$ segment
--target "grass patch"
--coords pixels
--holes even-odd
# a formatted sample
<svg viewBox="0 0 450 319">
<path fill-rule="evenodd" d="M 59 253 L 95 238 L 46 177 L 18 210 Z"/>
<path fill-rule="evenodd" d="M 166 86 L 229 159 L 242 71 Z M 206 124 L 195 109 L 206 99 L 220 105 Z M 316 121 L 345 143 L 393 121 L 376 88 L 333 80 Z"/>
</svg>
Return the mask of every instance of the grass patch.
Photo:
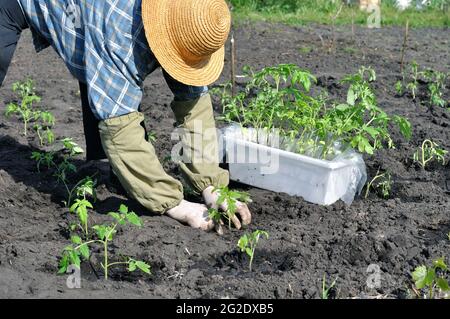
<svg viewBox="0 0 450 319">
<path fill-rule="evenodd" d="M 357 48 L 353 47 L 346 47 L 342 50 L 346 53 L 349 54 L 356 54 L 360 51 Z"/>
<path fill-rule="evenodd" d="M 340 5 L 338 1 L 337 5 L 328 0 L 306 0 L 302 1 L 294 0 L 231 0 L 234 10 L 234 16 L 235 20 L 238 24 L 245 21 L 262 21 L 276 23 L 282 23 L 292 25 L 303 25 L 311 23 L 326 24 L 332 24 L 332 16 L 335 15 Z M 444 8 L 440 5 L 430 6 L 421 10 L 410 8 L 404 11 L 400 11 L 394 6 L 393 1 L 383 1 L 381 9 L 381 22 L 382 26 L 398 25 L 404 26 L 408 19 L 412 28 L 427 27 L 450 27 L 450 12 L 448 8 Z M 359 10 L 358 6 L 353 5 L 349 6 L 345 5 L 342 11 L 336 21 L 336 25 L 346 25 L 351 24 L 353 19 L 354 23 L 358 25 L 366 25 L 370 14 Z"/>
<path fill-rule="evenodd" d="M 313 50 L 313 48 L 309 47 L 300 47 L 299 50 L 300 53 L 304 54 L 308 54 L 312 52 Z"/>
</svg>

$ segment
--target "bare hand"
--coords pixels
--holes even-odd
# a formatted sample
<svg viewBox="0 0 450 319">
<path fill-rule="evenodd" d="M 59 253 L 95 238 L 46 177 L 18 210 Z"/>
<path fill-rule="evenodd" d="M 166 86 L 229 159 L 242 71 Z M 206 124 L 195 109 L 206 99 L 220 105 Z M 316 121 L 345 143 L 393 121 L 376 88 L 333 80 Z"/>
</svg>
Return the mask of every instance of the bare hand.
<svg viewBox="0 0 450 319">
<path fill-rule="evenodd" d="M 236 214 L 231 217 L 231 221 L 237 229 L 241 229 L 243 225 L 249 225 L 251 222 L 251 214 L 249 209 L 247 205 L 239 201 L 236 201 Z M 214 191 L 214 187 L 210 186 L 202 192 L 203 198 L 208 208 L 212 208 L 226 212 L 228 209 L 228 204 L 226 201 L 219 205 L 216 205 L 220 195 L 219 191 Z M 216 230 L 218 233 L 222 233 L 222 229 L 223 221 L 220 225 L 216 225 Z M 240 218 L 239 220 L 238 215 Z"/>
</svg>

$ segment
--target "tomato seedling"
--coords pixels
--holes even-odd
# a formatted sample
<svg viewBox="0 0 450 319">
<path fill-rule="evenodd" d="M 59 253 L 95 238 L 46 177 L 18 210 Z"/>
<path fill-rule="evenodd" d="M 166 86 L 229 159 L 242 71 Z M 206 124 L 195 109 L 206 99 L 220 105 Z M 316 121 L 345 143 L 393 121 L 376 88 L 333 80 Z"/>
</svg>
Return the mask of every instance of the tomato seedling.
<svg viewBox="0 0 450 319">
<path fill-rule="evenodd" d="M 416 95 L 418 88 L 418 81 L 421 74 L 424 74 L 420 72 L 419 71 L 419 67 L 416 61 L 412 61 L 410 65 L 410 74 L 411 80 L 412 81 L 407 84 L 407 89 L 411 91 L 410 92 L 414 100 L 416 99 Z"/>
<path fill-rule="evenodd" d="M 55 123 L 55 119 L 52 113 L 48 112 L 40 112 L 36 114 L 35 120 L 36 122 L 33 127 L 33 128 L 37 135 L 40 143 L 40 146 L 44 146 L 45 141 L 49 144 L 53 144 L 55 140 L 54 134 L 51 128 Z"/>
<path fill-rule="evenodd" d="M 445 83 L 447 78 L 446 74 L 441 72 L 430 70 L 427 77 L 430 81 L 428 84 L 429 103 L 430 107 L 436 106 L 439 107 L 445 107 L 447 103 L 443 97 L 443 92 L 445 89 Z"/>
<path fill-rule="evenodd" d="M 157 138 L 157 136 L 155 132 L 152 131 L 148 133 L 148 138 L 149 142 L 153 142 L 152 143 L 156 142 Z"/>
<path fill-rule="evenodd" d="M 433 299 L 436 293 L 449 293 L 450 291 L 448 276 L 449 272 L 448 268 L 443 257 L 434 261 L 432 267 L 427 267 L 423 265 L 416 267 L 412 274 L 412 278 L 416 287 L 419 291 L 419 294 L 422 289 L 426 289 L 429 291 L 423 295 L 424 298 Z M 417 296 L 422 297 L 421 293 Z"/>
<path fill-rule="evenodd" d="M 324 274 L 322 282 L 322 288 L 321 299 L 325 300 L 329 299 L 330 295 L 330 291 L 335 288 L 337 281 L 338 277 L 336 277 L 332 283 L 327 287 L 326 279 L 325 274 Z"/>
<path fill-rule="evenodd" d="M 419 82 L 420 81 L 427 83 L 427 92 L 423 92 L 423 95 L 428 97 L 427 103 L 431 109 L 433 106 L 444 107 L 448 104 L 444 98 L 444 92 L 446 88 L 446 83 L 448 76 L 448 74 L 430 69 L 420 70 L 417 62 L 414 61 L 410 63 L 409 73 L 402 76 L 409 82 L 406 84 L 406 88 L 410 93 L 414 100 L 416 99 L 420 89 Z M 402 81 L 398 81 L 399 85 L 403 85 Z"/>
<path fill-rule="evenodd" d="M 250 273 L 252 270 L 252 266 L 255 254 L 255 251 L 261 236 L 266 238 L 267 239 L 269 238 L 269 234 L 265 231 L 259 230 L 257 230 L 252 233 L 243 235 L 239 240 L 237 246 L 240 248 L 241 252 L 245 252 L 250 258 L 249 263 L 249 267 Z"/>
<path fill-rule="evenodd" d="M 228 223 L 229 230 L 231 228 L 232 219 L 235 215 L 237 210 L 237 205 L 238 201 L 243 203 L 247 203 L 251 202 L 249 194 L 245 192 L 234 191 L 229 189 L 228 187 L 218 187 L 213 189 L 213 192 L 219 194 L 218 198 L 216 202 L 218 208 L 209 208 L 209 217 L 217 223 L 220 223 L 223 217 Z M 228 208 L 224 211 L 221 211 L 218 207 L 224 205 Z"/>
<path fill-rule="evenodd" d="M 238 122 L 244 135 L 248 128 L 253 128 L 256 133 L 256 137 L 251 137 L 252 141 L 261 144 L 270 145 L 270 135 L 274 132 L 278 133 L 282 144 L 274 146 L 312 157 L 324 159 L 333 159 L 340 153 L 344 152 L 351 147 L 356 148 L 362 153 L 374 154 L 374 150 L 382 148 L 386 145 L 390 148 L 394 147 L 389 130 L 389 126 L 392 122 L 398 126 L 402 135 L 409 140 L 411 136 L 411 125 L 407 119 L 399 116 L 389 116 L 378 106 L 371 84 L 376 78 L 376 72 L 371 68 L 363 67 L 355 74 L 347 76 L 340 82 L 349 86 L 345 103 L 329 101 L 327 95 L 322 93 L 316 97 L 309 94 L 312 85 L 316 83 L 316 78 L 307 71 L 303 70 L 292 64 L 282 64 L 278 66 L 265 68 L 256 73 L 247 72 L 250 80 L 243 91 L 234 96 L 229 95 L 227 87 L 221 92 L 221 98 L 224 110 L 220 119 L 226 122 Z"/>
<path fill-rule="evenodd" d="M 402 81 L 397 81 L 395 85 L 395 88 L 396 92 L 399 96 L 403 95 L 403 85 Z"/>
<path fill-rule="evenodd" d="M 72 202 L 72 198 L 74 190 L 71 190 L 69 187 L 68 174 L 77 172 L 76 166 L 72 162 L 75 157 L 83 153 L 83 149 L 76 143 L 70 138 L 66 138 L 61 141 L 63 145 L 63 148 L 61 152 L 61 160 L 59 161 L 57 160 L 55 152 L 33 152 L 31 158 L 36 161 L 37 170 L 40 171 L 41 165 L 44 164 L 49 168 L 54 168 L 54 172 L 53 176 L 56 177 L 58 183 L 62 183 L 66 190 L 68 198 L 67 201 L 64 202 L 66 206 L 70 206 Z"/>
<path fill-rule="evenodd" d="M 88 199 L 89 196 L 93 198 L 96 202 L 96 193 L 95 188 L 96 182 L 89 176 L 77 183 L 71 192 L 71 194 L 75 193 L 77 197 L 74 202 L 70 207 L 69 211 L 72 213 L 76 213 L 80 222 L 80 227 L 84 232 L 87 239 L 89 235 L 88 224 L 88 210 L 93 209 L 93 205 Z"/>
<path fill-rule="evenodd" d="M 49 169 L 54 165 L 54 161 L 55 153 L 53 152 L 43 152 L 34 151 L 32 154 L 31 159 L 35 160 L 36 162 L 37 171 L 40 172 L 41 165 L 43 164 L 47 166 L 47 169 Z"/>
<path fill-rule="evenodd" d="M 29 122 L 33 119 L 35 114 L 34 103 L 40 102 L 41 98 L 35 94 L 34 82 L 30 78 L 25 81 L 21 82 L 17 82 L 13 84 L 13 91 L 18 95 L 19 103 L 9 103 L 6 108 L 6 112 L 5 114 L 8 118 L 12 115 L 16 115 L 22 121 L 24 126 L 23 130 L 23 134 L 27 136 Z"/>
<path fill-rule="evenodd" d="M 439 145 L 430 139 L 425 139 L 420 148 L 414 154 L 413 158 L 414 162 L 418 163 L 424 169 L 428 163 L 435 159 L 444 166 L 446 162 L 445 157 L 448 152 L 446 150 L 439 148 Z"/>
<path fill-rule="evenodd" d="M 385 172 L 380 174 L 380 170 L 379 168 L 374 178 L 367 184 L 364 198 L 368 199 L 367 198 L 369 194 L 371 189 L 375 190 L 376 191 L 385 199 L 389 197 L 392 187 L 392 180 L 391 175 L 389 172 Z"/>
<path fill-rule="evenodd" d="M 40 145 L 44 146 L 44 137 L 48 144 L 52 144 L 55 139 L 53 132 L 51 129 L 55 122 L 55 118 L 51 112 L 41 110 L 35 107 L 35 103 L 41 102 L 41 98 L 35 93 L 34 83 L 30 78 L 22 82 L 17 82 L 13 84 L 13 92 L 17 94 L 18 103 L 12 102 L 7 105 L 5 114 L 7 118 L 14 115 L 23 122 L 23 135 L 27 136 L 29 128 L 31 122 L 34 122 L 33 129 L 36 133 L 39 139 Z"/>
<path fill-rule="evenodd" d="M 127 206 L 121 205 L 117 212 L 110 212 L 108 215 L 113 218 L 113 222 L 109 224 L 96 225 L 92 227 L 95 231 L 97 238 L 85 242 L 78 236 L 72 236 L 71 238 L 72 244 L 66 247 L 63 251 L 59 266 L 59 273 L 62 274 L 66 273 L 69 266 L 73 265 L 80 269 L 82 259 L 88 260 L 90 257 L 90 246 L 98 244 L 103 248 L 103 261 L 101 264 L 104 274 L 105 280 L 108 280 L 108 272 L 111 266 L 126 265 L 129 272 L 133 272 L 138 269 L 147 274 L 151 274 L 151 267 L 143 261 L 128 258 L 124 261 L 110 262 L 109 254 L 109 245 L 113 240 L 119 226 L 130 224 L 138 227 L 142 227 L 142 221 L 134 212 L 130 212 Z"/>
</svg>

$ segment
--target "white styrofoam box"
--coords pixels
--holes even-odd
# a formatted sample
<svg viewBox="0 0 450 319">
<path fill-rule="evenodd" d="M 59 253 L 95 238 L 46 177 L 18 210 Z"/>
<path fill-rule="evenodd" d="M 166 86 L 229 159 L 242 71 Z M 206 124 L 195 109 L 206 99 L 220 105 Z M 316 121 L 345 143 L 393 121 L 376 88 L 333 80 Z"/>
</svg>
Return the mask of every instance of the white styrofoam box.
<svg viewBox="0 0 450 319">
<path fill-rule="evenodd" d="M 352 157 L 339 159 L 331 161 L 317 159 L 247 141 L 232 135 L 228 136 L 224 134 L 224 143 L 226 160 L 229 164 L 230 177 L 232 180 L 260 188 L 277 192 L 283 192 L 291 195 L 303 197 L 306 201 L 322 205 L 329 205 L 341 199 L 350 204 L 353 200 L 356 192 L 361 190 L 366 181 L 365 165 L 360 154 L 353 152 Z"/>
</svg>

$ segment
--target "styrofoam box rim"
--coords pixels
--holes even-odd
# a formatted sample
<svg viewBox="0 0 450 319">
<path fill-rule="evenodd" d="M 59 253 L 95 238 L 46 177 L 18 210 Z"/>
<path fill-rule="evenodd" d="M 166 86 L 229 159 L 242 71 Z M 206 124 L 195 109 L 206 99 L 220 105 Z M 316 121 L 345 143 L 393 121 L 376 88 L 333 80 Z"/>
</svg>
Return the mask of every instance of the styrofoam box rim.
<svg viewBox="0 0 450 319">
<path fill-rule="evenodd" d="M 269 151 L 282 157 L 293 159 L 293 160 L 302 162 L 328 169 L 329 170 L 337 170 L 352 164 L 350 163 L 339 161 L 334 162 L 326 160 L 317 159 L 304 155 L 294 153 L 256 143 L 224 135 L 226 145 L 228 140 L 229 141 L 238 145 L 251 148 L 258 148 L 262 150 L 267 152 Z"/>
</svg>

